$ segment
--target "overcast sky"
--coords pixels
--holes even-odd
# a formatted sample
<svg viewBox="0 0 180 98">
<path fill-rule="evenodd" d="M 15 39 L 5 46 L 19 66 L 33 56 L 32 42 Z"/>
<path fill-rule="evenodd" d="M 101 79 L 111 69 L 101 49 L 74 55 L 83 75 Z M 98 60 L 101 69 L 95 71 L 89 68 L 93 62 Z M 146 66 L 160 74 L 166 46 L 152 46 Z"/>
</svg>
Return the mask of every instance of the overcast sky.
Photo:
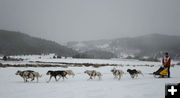
<svg viewBox="0 0 180 98">
<path fill-rule="evenodd" d="M 159 33 L 173 35 L 180 35 L 180 0 L 0 0 L 0 29 L 19 31 L 38 37 L 44 38 L 55 41 L 59 42 L 74 41 L 91 40 L 104 39 L 109 39 L 123 37 L 131 37 L 136 36 L 153 33 Z"/>
</svg>

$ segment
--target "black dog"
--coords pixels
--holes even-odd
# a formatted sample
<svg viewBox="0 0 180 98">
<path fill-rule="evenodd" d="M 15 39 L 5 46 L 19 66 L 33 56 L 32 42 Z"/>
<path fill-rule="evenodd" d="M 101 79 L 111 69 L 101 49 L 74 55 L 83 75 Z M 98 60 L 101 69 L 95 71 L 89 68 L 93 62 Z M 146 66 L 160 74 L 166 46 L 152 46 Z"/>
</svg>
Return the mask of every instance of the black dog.
<svg viewBox="0 0 180 98">
<path fill-rule="evenodd" d="M 139 74 L 143 75 L 141 71 L 140 70 L 132 69 L 134 70 L 129 69 L 126 71 L 130 74 L 131 78 L 138 77 L 138 73 Z"/>
<path fill-rule="evenodd" d="M 66 71 L 62 71 L 58 70 L 59 71 L 52 71 L 50 70 L 45 74 L 50 75 L 49 81 L 47 82 L 51 82 L 50 81 L 53 76 L 57 82 L 62 76 L 64 81 L 64 78 L 68 78 L 66 77 L 67 73 Z M 55 78 L 58 76 L 59 76 L 59 79 Z"/>
</svg>

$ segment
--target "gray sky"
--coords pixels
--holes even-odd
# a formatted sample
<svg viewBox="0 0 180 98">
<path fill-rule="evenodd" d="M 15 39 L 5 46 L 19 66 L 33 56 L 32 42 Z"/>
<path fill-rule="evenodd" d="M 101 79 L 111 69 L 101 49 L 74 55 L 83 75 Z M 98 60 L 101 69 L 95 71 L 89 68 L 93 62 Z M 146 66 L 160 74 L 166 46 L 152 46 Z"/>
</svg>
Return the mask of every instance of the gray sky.
<svg viewBox="0 0 180 98">
<path fill-rule="evenodd" d="M 55 41 L 59 42 L 74 41 L 72 40 L 79 41 L 86 40 L 109 39 L 123 37 L 131 37 L 136 36 L 153 33 L 159 33 L 173 35 L 180 35 L 180 0 L 0 0 L 0 29 L 19 31 L 38 37 L 44 38 Z"/>
</svg>

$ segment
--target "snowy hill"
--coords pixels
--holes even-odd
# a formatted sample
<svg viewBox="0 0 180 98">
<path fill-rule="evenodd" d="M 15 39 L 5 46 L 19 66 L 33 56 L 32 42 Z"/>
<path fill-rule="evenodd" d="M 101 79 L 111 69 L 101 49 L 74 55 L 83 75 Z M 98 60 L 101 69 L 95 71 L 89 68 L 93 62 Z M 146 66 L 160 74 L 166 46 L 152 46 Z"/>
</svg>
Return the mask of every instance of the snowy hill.
<svg viewBox="0 0 180 98">
<path fill-rule="evenodd" d="M 83 52 L 93 50 L 101 50 L 110 52 L 118 55 L 118 57 L 126 57 L 130 55 L 144 56 L 148 56 L 152 57 L 156 56 L 158 57 L 162 56 L 162 53 L 168 51 L 173 58 L 178 57 L 180 57 L 180 52 L 177 50 L 180 50 L 180 36 L 174 36 L 159 34 L 148 34 L 150 35 L 146 35 L 132 38 L 123 38 L 107 40 L 97 40 L 91 41 L 73 42 L 69 42 L 67 43 L 67 47 L 69 47 L 81 52 Z"/>
</svg>

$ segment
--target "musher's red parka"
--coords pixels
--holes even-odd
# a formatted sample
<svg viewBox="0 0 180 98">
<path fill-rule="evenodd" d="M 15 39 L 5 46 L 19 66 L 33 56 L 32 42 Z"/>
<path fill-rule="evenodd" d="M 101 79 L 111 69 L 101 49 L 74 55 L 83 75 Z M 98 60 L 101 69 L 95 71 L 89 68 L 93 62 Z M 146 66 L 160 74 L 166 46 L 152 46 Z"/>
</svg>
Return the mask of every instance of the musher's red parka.
<svg viewBox="0 0 180 98">
<path fill-rule="evenodd" d="M 170 67 L 171 63 L 171 58 L 168 56 L 164 56 L 162 62 L 163 65 L 166 66 Z"/>
</svg>

